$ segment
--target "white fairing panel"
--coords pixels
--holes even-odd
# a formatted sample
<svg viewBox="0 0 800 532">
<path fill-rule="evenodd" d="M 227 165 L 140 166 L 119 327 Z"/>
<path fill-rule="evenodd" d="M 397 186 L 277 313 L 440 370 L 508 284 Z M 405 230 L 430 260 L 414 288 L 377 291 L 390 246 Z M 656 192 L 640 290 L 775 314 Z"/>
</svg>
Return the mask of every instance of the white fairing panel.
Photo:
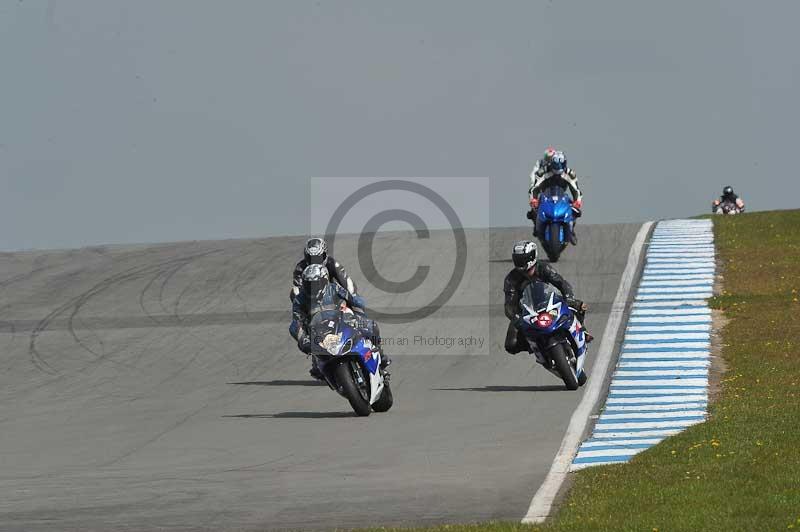
<svg viewBox="0 0 800 532">
<path fill-rule="evenodd" d="M 580 373 L 583 369 L 587 347 L 585 341 L 585 333 L 582 324 L 578 321 L 577 317 L 573 317 L 573 321 L 569 330 L 575 340 L 578 347 L 576 373 Z"/>
<path fill-rule="evenodd" d="M 384 388 L 383 378 L 380 372 L 381 355 L 379 350 L 373 350 L 373 356 L 377 363 L 375 372 L 372 372 L 367 369 L 371 388 L 370 404 L 373 404 L 380 396 Z"/>
</svg>

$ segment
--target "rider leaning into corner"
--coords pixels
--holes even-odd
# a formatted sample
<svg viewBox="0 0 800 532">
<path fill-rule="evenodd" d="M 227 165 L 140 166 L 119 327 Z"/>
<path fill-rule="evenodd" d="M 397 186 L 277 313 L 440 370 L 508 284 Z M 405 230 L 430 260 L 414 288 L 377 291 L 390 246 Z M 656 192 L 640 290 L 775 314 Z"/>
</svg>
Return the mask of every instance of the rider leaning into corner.
<svg viewBox="0 0 800 532">
<path fill-rule="evenodd" d="M 545 149 L 543 157 L 536 162 L 530 176 L 529 199 L 531 209 L 527 214 L 528 218 L 536 223 L 536 215 L 539 205 L 539 195 L 541 191 L 553 186 L 558 186 L 569 191 L 572 197 L 572 207 L 576 219 L 582 215 L 582 193 L 579 188 L 575 171 L 568 167 L 566 158 L 563 151 L 558 151 L 551 147 Z M 573 246 L 577 244 L 574 221 L 570 231 L 569 239 Z M 541 236 L 536 233 L 539 227 L 535 226 L 535 236 Z"/>
<path fill-rule="evenodd" d="M 712 212 L 716 213 L 722 204 L 728 203 L 736 205 L 740 212 L 744 212 L 745 206 L 743 200 L 736 194 L 731 186 L 725 186 L 722 194 L 719 199 L 714 200 L 712 207 Z"/>
<path fill-rule="evenodd" d="M 292 311 L 293 319 L 289 328 L 290 335 L 297 340 L 298 347 L 304 354 L 311 354 L 315 340 L 309 335 L 308 326 L 312 319 L 318 312 L 329 310 L 340 310 L 349 315 L 350 324 L 381 349 L 381 367 L 384 373 L 384 378 L 388 379 L 387 367 L 391 362 L 382 345 L 380 330 L 377 323 L 364 315 L 363 308 L 358 312 L 354 312 L 357 302 L 356 297 L 336 282 L 331 282 L 328 270 L 323 264 L 311 264 L 305 268 L 301 274 L 301 286 L 297 295 L 294 299 Z M 324 378 L 316 363 L 316 359 L 312 356 L 312 367 L 309 372 L 316 380 Z"/>
<path fill-rule="evenodd" d="M 579 320 L 584 327 L 587 344 L 593 340 L 593 336 L 586 331 L 585 324 L 585 313 L 588 308 L 585 303 L 575 298 L 572 287 L 553 267 L 548 264 L 538 261 L 538 247 L 535 242 L 526 240 L 515 242 L 512 252 L 512 259 L 514 267 L 506 276 L 504 282 L 505 304 L 505 314 L 510 321 L 507 331 L 505 342 L 505 348 L 508 353 L 513 354 L 529 350 L 529 344 L 522 331 L 518 329 L 517 322 L 521 318 L 519 302 L 527 285 L 537 280 L 555 286 L 561 293 L 570 308 L 574 309 Z"/>
</svg>

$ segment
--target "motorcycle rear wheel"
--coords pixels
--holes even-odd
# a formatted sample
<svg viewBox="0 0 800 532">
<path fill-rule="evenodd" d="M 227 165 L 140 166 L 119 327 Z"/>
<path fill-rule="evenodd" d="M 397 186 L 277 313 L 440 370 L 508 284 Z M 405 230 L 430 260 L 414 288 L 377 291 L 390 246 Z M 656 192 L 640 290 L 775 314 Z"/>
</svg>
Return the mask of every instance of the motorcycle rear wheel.
<svg viewBox="0 0 800 532">
<path fill-rule="evenodd" d="M 372 410 L 369 401 L 369 397 L 365 398 L 356 380 L 353 369 L 351 366 L 352 362 L 348 360 L 343 361 L 335 368 L 334 373 L 337 385 L 341 394 L 347 399 L 357 416 L 369 416 Z"/>
<path fill-rule="evenodd" d="M 567 389 L 572 390 L 578 389 L 579 385 L 578 378 L 573 367 L 572 366 L 569 361 L 565 344 L 560 343 L 555 345 L 550 349 L 549 354 L 553 362 Z"/>
</svg>

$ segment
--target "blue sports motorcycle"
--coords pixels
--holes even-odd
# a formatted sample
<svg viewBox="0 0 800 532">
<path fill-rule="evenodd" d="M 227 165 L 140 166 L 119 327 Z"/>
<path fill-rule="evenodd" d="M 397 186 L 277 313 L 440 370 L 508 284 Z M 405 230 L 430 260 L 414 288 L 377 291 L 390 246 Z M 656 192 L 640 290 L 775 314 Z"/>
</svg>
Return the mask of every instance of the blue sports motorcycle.
<svg viewBox="0 0 800 532">
<path fill-rule="evenodd" d="M 357 327 L 357 319 L 349 309 L 347 310 L 325 310 L 315 315 L 309 324 L 309 331 L 312 341 L 312 354 L 329 387 L 347 399 L 357 415 L 368 416 L 372 412 L 387 412 L 393 404 L 393 397 L 389 382 L 385 379 L 380 366 L 382 354 L 380 348 Z"/>
<path fill-rule="evenodd" d="M 572 207 L 571 199 L 561 187 L 553 186 L 540 193 L 536 221 L 535 219 L 534 236 L 538 237 L 551 262 L 557 262 L 562 251 L 566 248 L 575 219 L 575 214 Z"/>
<path fill-rule="evenodd" d="M 535 280 L 526 287 L 520 300 L 520 317 L 516 325 L 523 333 L 529 344 L 529 351 L 535 354 L 538 362 L 549 371 L 563 380 L 567 389 L 574 390 L 586 383 L 588 377 L 583 368 L 587 351 L 585 332 L 573 309 L 569 307 L 567 303 L 553 286 Z"/>
</svg>

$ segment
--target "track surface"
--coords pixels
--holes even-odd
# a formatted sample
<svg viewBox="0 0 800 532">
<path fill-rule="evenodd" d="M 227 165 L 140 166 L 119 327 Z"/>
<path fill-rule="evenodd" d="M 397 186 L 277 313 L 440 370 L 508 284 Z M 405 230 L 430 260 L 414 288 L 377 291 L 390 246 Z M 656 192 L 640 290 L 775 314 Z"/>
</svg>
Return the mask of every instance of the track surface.
<svg viewBox="0 0 800 532">
<path fill-rule="evenodd" d="M 95 248 L 67 251 L 0 254 L 0 530 L 244 530 L 324 528 L 521 518 L 549 468 L 580 394 L 563 391 L 560 382 L 523 355 L 509 356 L 501 349 L 506 323 L 502 313 L 502 283 L 511 242 L 530 234 L 527 228 L 467 232 L 470 264 L 455 296 L 441 310 L 415 323 L 382 323 L 385 337 L 412 341 L 391 347 L 396 405 L 389 413 L 355 419 L 344 399 L 307 378 L 308 363 L 288 340 L 288 282 L 303 239 L 287 238 Z M 582 226 L 579 247 L 568 249 L 557 267 L 591 306 L 588 326 L 600 336 L 638 225 Z M 434 233 L 426 244 L 405 233 L 379 235 L 377 269 L 386 279 L 406 280 L 420 263 L 432 265 L 427 284 L 408 296 L 371 293 L 355 265 L 353 273 L 369 302 L 379 310 L 413 309 L 428 300 L 451 275 L 452 240 L 447 233 Z M 482 337 L 485 343 L 466 348 L 413 345 L 414 336 Z M 356 243 L 337 240 L 339 259 L 352 255 Z"/>
</svg>

